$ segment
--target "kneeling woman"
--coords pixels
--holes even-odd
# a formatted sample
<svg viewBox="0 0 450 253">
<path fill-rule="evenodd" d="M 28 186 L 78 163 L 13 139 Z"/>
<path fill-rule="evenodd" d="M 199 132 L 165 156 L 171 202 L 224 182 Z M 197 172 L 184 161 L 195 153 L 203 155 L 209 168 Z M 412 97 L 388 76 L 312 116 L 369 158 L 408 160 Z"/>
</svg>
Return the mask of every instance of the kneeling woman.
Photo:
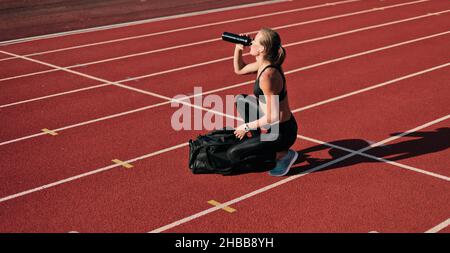
<svg viewBox="0 0 450 253">
<path fill-rule="evenodd" d="M 276 166 L 268 174 L 275 176 L 282 176 L 287 174 L 299 155 L 289 148 L 294 144 L 297 137 L 297 124 L 295 119 L 291 112 L 288 101 L 285 78 L 281 66 L 285 58 L 285 51 L 281 44 L 281 40 L 278 33 L 268 28 L 263 28 L 257 34 L 250 47 L 250 54 L 256 58 L 255 62 L 247 64 L 243 62 L 242 55 L 244 46 L 237 44 L 234 53 L 234 67 L 235 73 L 239 75 L 250 74 L 256 74 L 256 80 L 254 86 L 254 103 L 243 110 L 240 99 L 244 99 L 248 106 L 251 101 L 250 96 L 238 96 L 237 101 L 239 113 L 246 123 L 239 126 L 235 129 L 234 134 L 241 139 L 246 135 L 249 130 L 256 129 L 270 125 L 269 132 L 274 129 L 278 129 L 278 135 L 276 139 L 272 140 L 263 140 L 260 135 L 249 138 L 229 150 L 228 155 L 232 162 L 237 164 L 248 159 L 276 159 Z M 253 120 L 249 119 L 248 114 L 255 115 L 247 110 L 253 110 L 252 107 L 261 112 L 262 116 Z M 266 157 L 273 154 L 276 157 Z M 274 100 L 278 98 L 278 102 Z"/>
</svg>

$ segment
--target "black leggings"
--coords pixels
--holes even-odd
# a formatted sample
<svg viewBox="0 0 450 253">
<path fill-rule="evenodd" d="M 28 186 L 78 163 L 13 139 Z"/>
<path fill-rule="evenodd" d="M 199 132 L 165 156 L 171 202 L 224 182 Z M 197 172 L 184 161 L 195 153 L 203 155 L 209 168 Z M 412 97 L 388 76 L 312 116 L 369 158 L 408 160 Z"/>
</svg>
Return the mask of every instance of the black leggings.
<svg viewBox="0 0 450 253">
<path fill-rule="evenodd" d="M 276 156 L 276 152 L 287 150 L 295 143 L 297 136 L 297 123 L 292 113 L 289 120 L 271 126 L 267 133 L 273 132 L 272 130 L 278 128 L 278 135 L 276 139 L 269 141 L 264 139 L 260 130 L 252 131 L 253 136 L 244 140 L 244 141 L 230 148 L 227 153 L 228 157 L 233 164 L 237 164 L 249 161 L 263 162 L 269 160 L 274 161 Z M 257 98 L 245 95 L 239 95 L 236 99 L 236 105 L 239 113 L 246 123 L 253 121 L 261 117 L 263 114 L 259 109 Z M 254 115 L 258 115 L 255 118 Z"/>
</svg>

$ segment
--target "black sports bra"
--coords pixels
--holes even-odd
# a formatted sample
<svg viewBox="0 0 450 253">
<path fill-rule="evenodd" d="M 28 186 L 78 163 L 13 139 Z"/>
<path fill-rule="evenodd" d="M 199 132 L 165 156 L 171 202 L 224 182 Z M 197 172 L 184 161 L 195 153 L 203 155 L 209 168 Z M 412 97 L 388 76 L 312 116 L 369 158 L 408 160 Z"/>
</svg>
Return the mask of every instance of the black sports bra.
<svg viewBox="0 0 450 253">
<path fill-rule="evenodd" d="M 281 73 L 283 80 L 283 87 L 279 94 L 279 100 L 280 102 L 284 100 L 284 99 L 287 95 L 287 92 L 285 86 L 286 81 L 285 78 L 283 71 L 277 66 L 275 65 L 268 65 L 261 71 L 255 82 L 253 90 L 254 90 L 254 95 L 258 98 L 264 103 L 265 103 L 265 97 L 263 92 L 260 88 L 259 83 L 259 79 L 262 74 L 267 68 L 271 67 L 275 68 Z"/>
</svg>

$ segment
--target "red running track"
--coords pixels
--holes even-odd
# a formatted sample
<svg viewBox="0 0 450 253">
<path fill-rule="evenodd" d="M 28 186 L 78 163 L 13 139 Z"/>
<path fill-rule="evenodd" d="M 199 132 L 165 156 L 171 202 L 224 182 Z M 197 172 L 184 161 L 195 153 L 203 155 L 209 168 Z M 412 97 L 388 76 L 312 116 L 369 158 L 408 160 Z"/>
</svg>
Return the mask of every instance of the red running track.
<svg viewBox="0 0 450 253">
<path fill-rule="evenodd" d="M 111 165 L 111 159 L 128 160 L 185 142 L 202 131 L 172 131 L 169 118 L 176 109 L 165 105 L 148 110 L 61 131 L 57 136 L 44 135 L 0 146 L 1 164 L 7 164 L 1 176 L 0 226 L 4 232 L 144 232 L 153 230 L 210 208 L 207 201 L 213 199 L 223 203 L 287 178 L 273 178 L 264 173 L 251 173 L 230 177 L 190 174 L 186 164 L 187 146 L 177 148 L 131 163 L 135 166 L 130 169 L 117 167 L 65 183 L 59 181 L 80 174 Z M 357 156 L 294 180 L 232 205 L 237 211 L 232 214 L 219 210 L 166 231 L 173 232 L 366 232 L 374 230 L 381 232 L 423 232 L 448 219 L 448 181 L 393 165 L 368 161 Z M 366 142 L 375 142 L 389 138 L 390 134 L 408 130 L 448 115 L 448 82 L 449 66 L 435 70 L 366 92 L 295 113 L 299 126 L 299 134 L 324 141 L 362 140 Z M 449 39 L 448 34 L 286 75 L 291 109 L 300 109 L 308 105 L 406 75 L 448 63 L 449 56 L 445 46 Z M 0 110 L 9 112 L 7 128 L 2 128 L 2 140 L 9 140 L 33 133 L 44 127 L 51 129 L 146 105 L 165 101 L 118 87 L 108 87 Z M 410 23 L 416 28 L 407 30 L 401 25 L 305 44 L 292 49 L 285 67 L 286 71 L 316 63 L 448 30 L 445 16 Z M 188 77 L 184 71 L 162 76 L 132 86 L 169 96 L 191 91 L 200 77 L 201 68 L 195 68 Z M 435 151 L 431 149 L 404 160 L 408 165 L 449 177 L 450 173 L 438 163 L 448 164 L 448 152 L 444 149 Z M 210 75 L 202 75 L 205 90 L 248 80 L 231 76 L 230 61 L 209 66 Z M 291 174 L 296 175 L 321 164 L 328 159 L 337 159 L 347 153 L 340 152 L 328 154 L 326 150 L 309 153 L 310 159 L 295 166 Z M 299 140 L 293 148 L 301 152 L 318 144 Z M 434 131 L 439 128 L 448 128 L 450 122 L 446 120 L 419 131 Z M 250 91 L 250 86 L 217 93 L 222 96 Z M 27 194 L 23 192 L 53 182 L 60 182 L 59 185 Z M 180 84 L 159 90 L 153 81 Z M 97 73 L 109 78 L 112 70 L 105 68 Z M 405 143 L 409 137 L 403 137 L 392 143 Z M 18 193 L 25 194 L 8 200 L 3 198 Z M 283 33 L 293 41 L 303 39 Z M 372 155 L 387 155 L 382 152 L 375 150 Z M 304 5 L 294 1 L 291 6 Z M 187 82 L 175 82 L 184 78 Z M 121 70 L 118 75 L 127 75 Z M 414 148 L 414 143 L 405 146 Z"/>
</svg>

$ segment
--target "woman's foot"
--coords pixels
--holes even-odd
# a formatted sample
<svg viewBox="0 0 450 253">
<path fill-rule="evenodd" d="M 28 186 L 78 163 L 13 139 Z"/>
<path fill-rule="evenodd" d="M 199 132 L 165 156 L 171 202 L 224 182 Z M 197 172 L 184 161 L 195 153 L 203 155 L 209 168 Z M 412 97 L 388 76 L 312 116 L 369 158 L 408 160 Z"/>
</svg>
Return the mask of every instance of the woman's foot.
<svg viewBox="0 0 450 253">
<path fill-rule="evenodd" d="M 277 160 L 275 168 L 269 171 L 269 174 L 273 176 L 282 176 L 286 175 L 289 171 L 290 168 L 294 163 L 296 161 L 298 156 L 297 152 L 294 151 L 290 149 L 284 157 L 278 160 Z"/>
</svg>

